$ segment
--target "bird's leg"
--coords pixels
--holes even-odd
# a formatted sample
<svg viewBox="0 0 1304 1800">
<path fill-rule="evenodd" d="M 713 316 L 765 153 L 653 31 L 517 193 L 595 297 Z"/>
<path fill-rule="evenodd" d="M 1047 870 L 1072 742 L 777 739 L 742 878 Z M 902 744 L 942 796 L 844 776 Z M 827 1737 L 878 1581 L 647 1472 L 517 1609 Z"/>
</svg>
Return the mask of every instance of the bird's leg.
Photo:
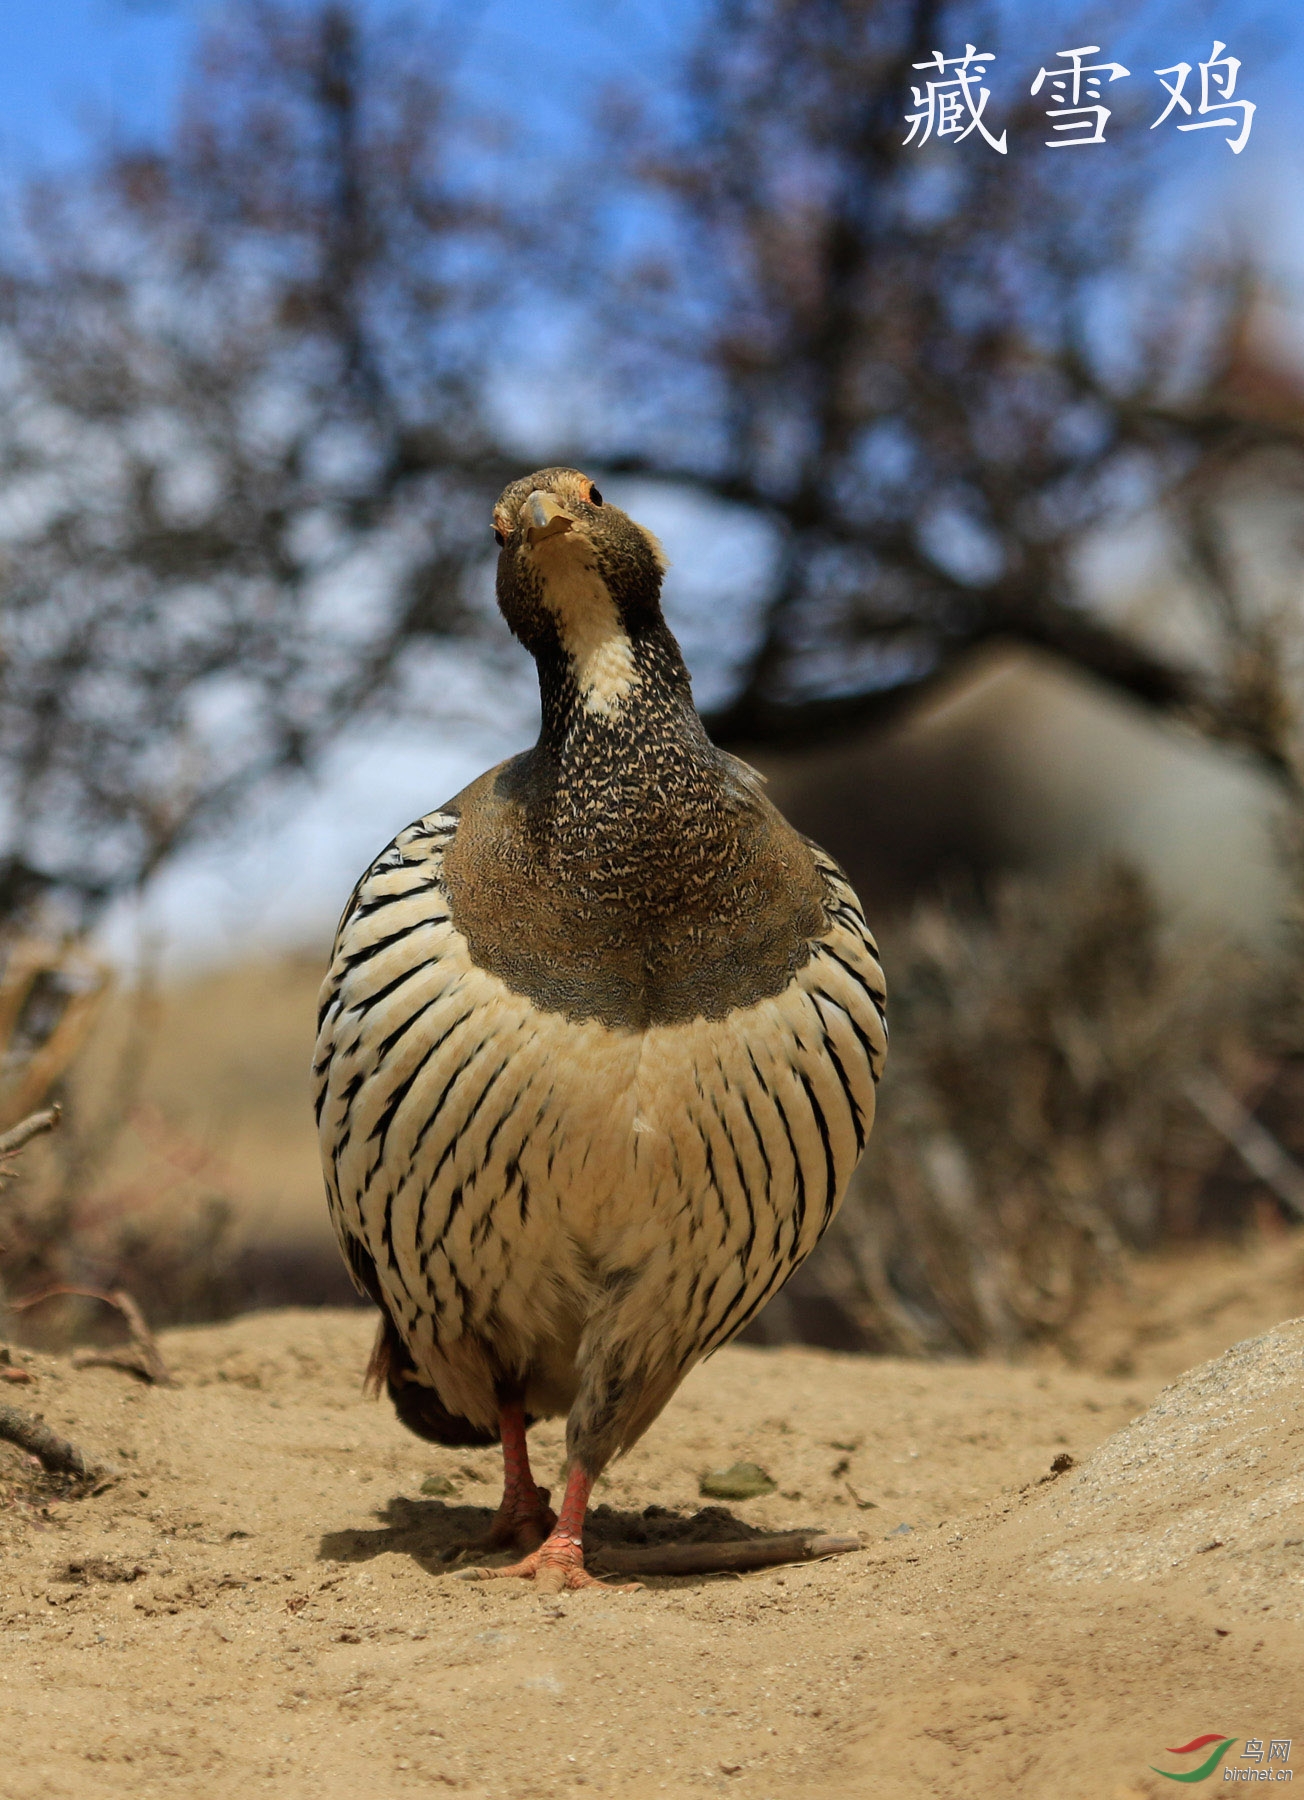
<svg viewBox="0 0 1304 1800">
<path fill-rule="evenodd" d="M 489 1533 L 482 1543 L 483 1548 L 513 1547 L 522 1550 L 532 1549 L 548 1536 L 554 1525 L 556 1517 L 548 1505 L 549 1491 L 535 1484 L 529 1462 L 524 1408 L 520 1398 L 502 1400 L 500 1407 L 500 1428 L 504 1465 L 504 1493 Z"/>
<path fill-rule="evenodd" d="M 540 1547 L 517 1563 L 487 1572 L 495 1576 L 533 1578 L 537 1591 L 555 1593 L 567 1589 L 608 1586 L 585 1570 L 582 1546 L 583 1524 L 593 1480 L 578 1463 L 573 1461 L 569 1469 L 562 1507 L 552 1531 Z"/>
</svg>

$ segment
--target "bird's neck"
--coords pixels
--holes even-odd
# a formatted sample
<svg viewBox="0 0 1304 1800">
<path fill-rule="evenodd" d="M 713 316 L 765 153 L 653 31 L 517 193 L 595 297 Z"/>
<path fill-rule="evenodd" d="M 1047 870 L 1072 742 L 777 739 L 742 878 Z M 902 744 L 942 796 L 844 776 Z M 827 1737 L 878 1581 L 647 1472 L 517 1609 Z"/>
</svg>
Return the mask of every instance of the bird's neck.
<svg viewBox="0 0 1304 1800">
<path fill-rule="evenodd" d="M 609 639 L 578 657 L 572 649 L 538 656 L 543 724 L 535 750 L 533 826 L 546 842 L 550 865 L 598 888 L 651 891 L 675 876 L 665 865 L 668 854 L 680 860 L 719 842 L 727 828 L 720 755 L 710 743 L 693 705 L 689 677 L 674 638 L 659 618 L 637 636 Z"/>
</svg>

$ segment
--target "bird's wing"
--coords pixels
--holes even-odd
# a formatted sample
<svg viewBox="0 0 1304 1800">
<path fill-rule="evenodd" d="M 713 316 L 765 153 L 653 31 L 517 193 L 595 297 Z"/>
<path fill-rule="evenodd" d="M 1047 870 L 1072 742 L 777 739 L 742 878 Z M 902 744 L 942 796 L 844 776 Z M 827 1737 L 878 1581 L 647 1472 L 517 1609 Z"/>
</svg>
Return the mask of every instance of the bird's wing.
<svg viewBox="0 0 1304 1800">
<path fill-rule="evenodd" d="M 827 930 L 813 945 L 812 962 L 830 996 L 847 1014 L 860 1041 L 875 1084 L 879 1080 L 887 1056 L 886 982 L 876 943 L 848 877 L 840 865 L 814 842 L 805 838 L 823 882 Z"/>
<path fill-rule="evenodd" d="M 742 1279 L 718 1316 L 705 1323 L 696 1351 L 705 1355 L 740 1332 L 814 1248 L 833 1219 L 873 1125 L 876 1087 L 886 1059 L 885 985 L 876 945 L 844 870 L 817 845 L 805 840 L 821 880 L 825 918 L 824 931 L 810 941 L 810 955 L 783 994 L 757 1004 L 741 1060 L 724 1050 L 730 1076 L 717 1116 L 722 1138 L 715 1161 L 715 1187 L 732 1217 L 748 1222 L 748 1248 L 741 1258 Z M 728 1153 L 751 1137 L 763 1164 L 744 1181 L 740 1162 Z M 771 1205 L 772 1193 L 783 1185 L 782 1171 L 791 1170 L 793 1190 L 780 1206 Z M 696 1117 L 692 1095 L 687 1095 L 685 1113 Z"/>
<path fill-rule="evenodd" d="M 313 1071 L 314 1097 L 331 1216 L 356 1287 L 385 1307 L 372 1251 L 354 1226 L 352 1196 L 341 1189 L 340 1162 L 351 1138 L 353 1102 L 366 1079 L 366 1060 L 353 1067 L 364 1032 L 370 1036 L 379 1016 L 393 1023 L 379 1045 L 381 1061 L 426 1008 L 420 1001 L 407 1004 L 418 984 L 439 987 L 439 961 L 448 936 L 449 904 L 443 881 L 443 855 L 458 829 L 458 814 L 447 806 L 423 817 L 400 833 L 366 871 L 350 895 L 336 933 L 330 969 L 321 990 Z"/>
</svg>

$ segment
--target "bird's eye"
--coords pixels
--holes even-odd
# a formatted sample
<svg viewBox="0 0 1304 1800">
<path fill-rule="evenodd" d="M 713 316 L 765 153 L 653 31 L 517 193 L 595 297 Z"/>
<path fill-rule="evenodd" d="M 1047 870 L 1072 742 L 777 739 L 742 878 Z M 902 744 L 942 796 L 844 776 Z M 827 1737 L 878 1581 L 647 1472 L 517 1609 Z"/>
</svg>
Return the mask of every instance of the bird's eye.
<svg viewBox="0 0 1304 1800">
<path fill-rule="evenodd" d="M 501 529 L 494 527 L 494 536 L 496 541 L 499 546 L 504 546 L 506 541 L 505 535 Z"/>
<path fill-rule="evenodd" d="M 588 496 L 589 503 L 600 508 L 603 504 L 603 499 L 601 493 L 595 485 L 590 484 Z"/>
</svg>

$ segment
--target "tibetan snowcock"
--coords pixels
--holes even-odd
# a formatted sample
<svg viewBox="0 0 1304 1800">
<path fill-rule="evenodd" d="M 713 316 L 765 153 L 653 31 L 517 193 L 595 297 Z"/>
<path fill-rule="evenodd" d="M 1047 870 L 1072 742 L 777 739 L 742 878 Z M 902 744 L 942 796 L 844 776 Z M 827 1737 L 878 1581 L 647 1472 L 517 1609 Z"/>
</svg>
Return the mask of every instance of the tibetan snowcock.
<svg viewBox="0 0 1304 1800">
<path fill-rule="evenodd" d="M 510 628 L 536 660 L 543 712 L 539 740 L 400 833 L 362 876 L 343 914 L 322 996 L 315 1071 L 320 1140 L 332 1220 L 354 1278 L 383 1314 L 373 1369 L 411 1430 L 442 1445 L 503 1444 L 506 1489 L 488 1542 L 529 1553 L 497 1573 L 533 1578 L 545 1589 L 587 1586 L 581 1535 L 591 1485 L 610 1459 L 639 1440 L 694 1365 L 739 1332 L 811 1252 L 834 1216 L 869 1133 L 886 1045 L 883 974 L 857 899 L 841 869 L 775 811 L 753 770 L 708 741 L 659 599 L 665 560 L 656 540 L 573 469 L 552 467 L 510 484 L 494 508 L 498 602 Z M 525 1433 L 533 1419 L 567 1417 L 567 1486 L 557 1518 L 531 1474 Z"/>
</svg>

